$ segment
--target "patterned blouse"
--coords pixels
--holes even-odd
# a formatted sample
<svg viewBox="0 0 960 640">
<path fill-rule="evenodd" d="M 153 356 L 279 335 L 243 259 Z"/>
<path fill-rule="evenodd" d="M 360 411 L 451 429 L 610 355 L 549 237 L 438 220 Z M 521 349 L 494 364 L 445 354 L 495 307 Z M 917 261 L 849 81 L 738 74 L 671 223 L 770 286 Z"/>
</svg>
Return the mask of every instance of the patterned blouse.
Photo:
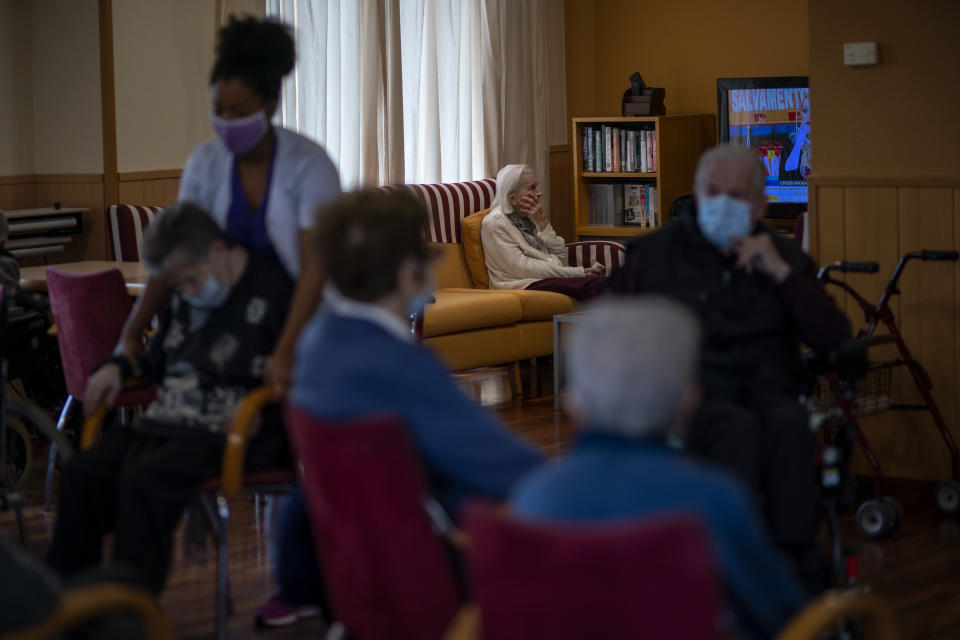
<svg viewBox="0 0 960 640">
<path fill-rule="evenodd" d="M 537 250 L 542 252 L 546 252 L 546 248 L 538 237 L 538 230 L 536 224 L 527 217 L 515 213 L 506 214 L 508 219 L 514 224 L 521 233 L 528 245 Z"/>
</svg>

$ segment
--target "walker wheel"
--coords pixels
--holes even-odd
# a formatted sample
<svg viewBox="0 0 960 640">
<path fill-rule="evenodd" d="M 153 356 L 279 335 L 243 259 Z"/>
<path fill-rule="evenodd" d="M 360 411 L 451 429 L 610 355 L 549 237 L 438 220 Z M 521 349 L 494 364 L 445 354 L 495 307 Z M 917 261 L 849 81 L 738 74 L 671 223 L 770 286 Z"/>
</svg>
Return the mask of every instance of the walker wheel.
<svg viewBox="0 0 960 640">
<path fill-rule="evenodd" d="M 939 483 L 936 488 L 935 497 L 937 506 L 944 515 L 955 515 L 960 514 L 960 482 L 953 480 L 948 480 Z"/>
<path fill-rule="evenodd" d="M 8 414 L 4 416 L 6 433 L 5 453 L 6 459 L 2 461 L 3 469 L 3 476 L 0 480 L 0 484 L 9 483 L 8 489 L 19 489 L 32 466 L 33 450 L 32 441 L 27 429 L 19 419 Z"/>
<path fill-rule="evenodd" d="M 894 528 L 896 519 L 896 513 L 893 507 L 886 502 L 875 500 L 869 500 L 861 504 L 857 511 L 856 518 L 857 527 L 861 534 L 870 539 L 882 538 L 890 534 Z"/>
<path fill-rule="evenodd" d="M 899 529 L 904 519 L 904 511 L 900 502 L 892 496 L 887 495 L 882 498 L 883 503 L 888 505 L 894 510 L 894 522 L 892 528 L 889 533 L 892 533 Z"/>
</svg>

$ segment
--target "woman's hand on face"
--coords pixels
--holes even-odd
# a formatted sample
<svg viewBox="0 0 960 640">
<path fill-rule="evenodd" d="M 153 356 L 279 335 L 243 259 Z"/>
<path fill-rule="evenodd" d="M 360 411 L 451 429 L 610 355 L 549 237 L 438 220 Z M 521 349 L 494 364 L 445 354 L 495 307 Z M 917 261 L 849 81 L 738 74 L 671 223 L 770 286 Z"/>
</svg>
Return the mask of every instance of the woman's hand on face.
<svg viewBox="0 0 960 640">
<path fill-rule="evenodd" d="M 540 231 L 549 226 L 549 220 L 543 211 L 542 204 L 539 198 L 529 194 L 523 194 L 518 201 L 517 208 L 521 214 L 532 220 L 537 226 Z"/>
</svg>

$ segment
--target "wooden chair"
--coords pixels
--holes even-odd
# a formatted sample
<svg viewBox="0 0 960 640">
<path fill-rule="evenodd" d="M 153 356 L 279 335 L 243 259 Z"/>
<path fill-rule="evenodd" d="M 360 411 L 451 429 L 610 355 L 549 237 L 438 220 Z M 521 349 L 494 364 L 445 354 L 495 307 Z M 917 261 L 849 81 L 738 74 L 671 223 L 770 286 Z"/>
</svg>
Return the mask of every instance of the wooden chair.
<svg viewBox="0 0 960 640">
<path fill-rule="evenodd" d="M 152 640 L 172 640 L 176 637 L 153 597 L 144 591 L 129 586 L 108 583 L 85 586 L 68 591 L 60 601 L 52 614 L 38 624 L 25 628 L 4 631 L 4 640 L 46 640 L 105 616 L 116 613 L 130 613 L 141 622 L 146 637 Z"/>
<path fill-rule="evenodd" d="M 249 472 L 244 471 L 247 451 L 258 417 L 267 405 L 279 402 L 279 398 L 271 388 L 262 387 L 249 392 L 238 408 L 228 433 L 221 466 L 221 475 L 210 480 L 202 487 L 199 498 L 217 545 L 216 626 L 218 638 L 226 638 L 228 634 L 227 620 L 231 611 L 230 593 L 228 535 L 230 514 L 228 499 L 239 495 L 243 492 L 250 494 L 281 494 L 290 491 L 297 481 L 293 469 L 280 468 Z M 81 442 L 81 449 L 90 448 L 99 438 L 108 408 L 103 404 L 85 421 Z"/>
</svg>

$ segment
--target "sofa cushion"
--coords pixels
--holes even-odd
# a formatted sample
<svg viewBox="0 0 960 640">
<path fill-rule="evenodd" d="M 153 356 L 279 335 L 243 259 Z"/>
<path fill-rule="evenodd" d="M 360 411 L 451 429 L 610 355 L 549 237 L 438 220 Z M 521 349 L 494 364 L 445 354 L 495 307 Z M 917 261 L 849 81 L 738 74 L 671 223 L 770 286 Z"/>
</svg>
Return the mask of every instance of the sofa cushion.
<svg viewBox="0 0 960 640">
<path fill-rule="evenodd" d="M 489 273 L 486 265 L 481 236 L 482 221 L 489 212 L 489 208 L 474 213 L 462 219 L 461 224 L 461 230 L 463 242 L 464 257 L 475 288 L 482 289 L 489 289 Z"/>
<path fill-rule="evenodd" d="M 522 303 L 518 297 L 505 292 L 465 289 L 438 289 L 434 294 L 434 302 L 427 305 L 424 316 L 423 337 L 430 337 L 489 327 L 493 327 L 514 324 L 521 321 L 523 310 Z"/>
<path fill-rule="evenodd" d="M 433 272 L 437 289 L 454 288 L 472 288 L 473 284 L 464 258 L 463 245 L 458 243 L 428 243 L 431 249 L 438 256 L 433 265 Z"/>
<path fill-rule="evenodd" d="M 576 303 L 574 299 L 562 294 L 544 291 L 513 289 L 478 289 L 454 288 L 445 290 L 452 293 L 483 295 L 510 295 L 516 298 L 521 304 L 521 322 L 552 321 L 554 315 L 569 313 L 576 310 Z"/>
</svg>

